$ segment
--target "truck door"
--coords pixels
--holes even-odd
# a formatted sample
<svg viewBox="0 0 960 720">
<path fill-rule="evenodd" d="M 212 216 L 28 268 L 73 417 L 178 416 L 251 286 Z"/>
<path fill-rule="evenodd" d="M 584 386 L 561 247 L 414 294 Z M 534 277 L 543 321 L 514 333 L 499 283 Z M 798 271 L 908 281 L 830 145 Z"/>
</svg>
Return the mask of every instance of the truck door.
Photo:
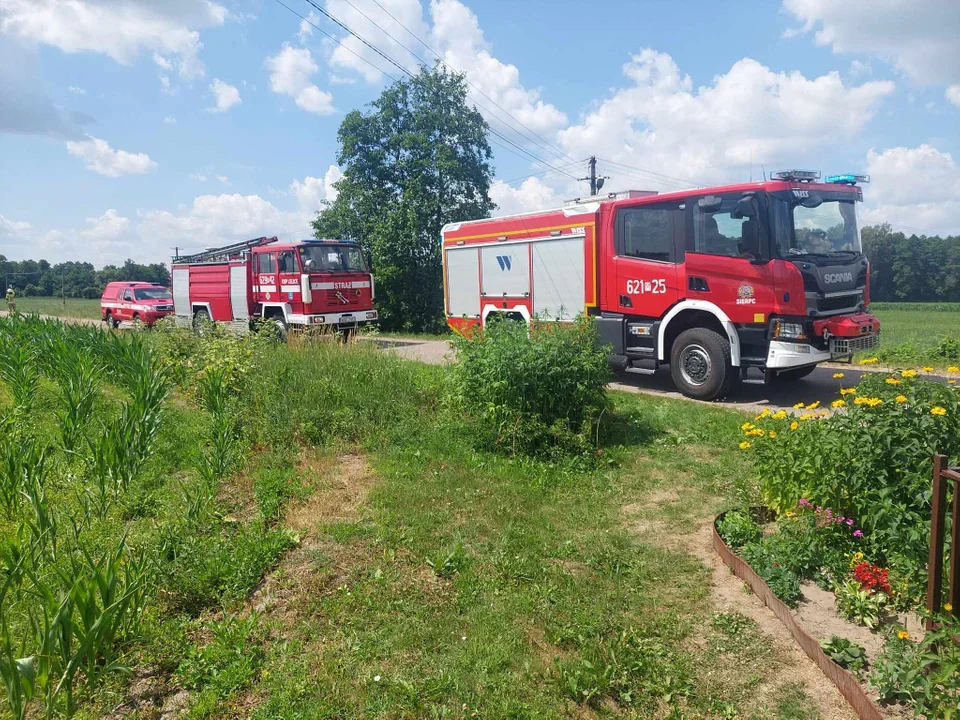
<svg viewBox="0 0 960 720">
<path fill-rule="evenodd" d="M 682 230 L 683 218 L 679 203 L 659 203 L 619 209 L 615 221 L 615 264 L 616 282 L 614 287 L 607 290 L 607 306 L 626 315 L 660 318 L 679 298 L 677 263 L 683 261 Z"/>
<path fill-rule="evenodd" d="M 123 291 L 120 296 L 120 307 L 116 308 L 114 314 L 115 318 L 119 320 L 132 320 L 133 314 L 132 308 L 133 300 L 133 291 L 128 288 Z"/>
<path fill-rule="evenodd" d="M 278 271 L 281 301 L 290 303 L 292 312 L 297 313 L 303 313 L 301 294 L 301 275 L 297 255 L 294 250 L 283 250 L 278 253 Z"/>
<path fill-rule="evenodd" d="M 736 217 L 736 206 L 743 197 L 743 193 L 731 193 L 717 196 L 711 195 L 691 201 L 692 232 L 687 234 L 686 272 L 689 298 L 709 301 L 719 306 L 735 324 L 755 325 L 758 331 L 765 326 L 776 300 L 772 263 L 767 262 L 769 252 L 759 217 Z"/>
<path fill-rule="evenodd" d="M 256 253 L 257 265 L 258 302 L 280 302 L 279 297 L 279 286 L 277 274 L 277 261 L 276 254 L 272 252 Z"/>
</svg>

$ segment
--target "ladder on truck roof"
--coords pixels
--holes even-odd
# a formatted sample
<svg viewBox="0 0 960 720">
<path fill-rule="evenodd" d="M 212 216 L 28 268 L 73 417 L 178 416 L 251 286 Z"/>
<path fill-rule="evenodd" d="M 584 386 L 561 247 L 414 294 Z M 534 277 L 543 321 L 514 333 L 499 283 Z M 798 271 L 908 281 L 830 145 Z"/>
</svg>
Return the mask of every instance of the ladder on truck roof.
<svg viewBox="0 0 960 720">
<path fill-rule="evenodd" d="M 216 263 L 244 259 L 245 254 L 252 248 L 278 241 L 278 237 L 261 237 L 216 248 L 209 248 L 201 252 L 189 255 L 179 255 L 173 257 L 172 264 L 187 264 Z"/>
</svg>

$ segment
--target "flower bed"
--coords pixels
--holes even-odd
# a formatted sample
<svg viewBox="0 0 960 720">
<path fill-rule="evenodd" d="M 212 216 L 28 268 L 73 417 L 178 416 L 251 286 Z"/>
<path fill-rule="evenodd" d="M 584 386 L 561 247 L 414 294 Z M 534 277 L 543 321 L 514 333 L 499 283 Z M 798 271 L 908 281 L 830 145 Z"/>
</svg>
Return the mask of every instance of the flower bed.
<svg viewBox="0 0 960 720">
<path fill-rule="evenodd" d="M 869 628 L 885 637 L 884 647 L 871 664 L 857 661 L 853 668 L 884 702 L 908 703 L 916 714 L 940 718 L 960 717 L 960 647 L 951 639 L 960 635 L 960 621 L 947 604 L 943 616 L 934 618 L 940 629 L 915 638 L 896 622 L 896 613 L 919 612 L 923 606 L 930 532 L 932 457 L 936 452 L 960 458 L 960 399 L 954 387 L 924 380 L 917 371 L 907 370 L 890 375 L 869 375 L 857 388 L 842 388 L 831 413 L 817 404 L 796 406 L 797 414 L 765 411 L 742 427 L 741 449 L 753 455 L 764 502 L 777 513 L 773 524 L 763 527 L 756 514 L 746 510 L 727 512 L 716 528 L 727 544 L 745 560 L 783 602 L 792 608 L 802 601 L 802 581 L 811 581 L 834 594 L 837 613 L 846 620 Z M 838 638 L 830 638 L 828 653 L 843 662 L 858 657 L 858 650 Z"/>
</svg>

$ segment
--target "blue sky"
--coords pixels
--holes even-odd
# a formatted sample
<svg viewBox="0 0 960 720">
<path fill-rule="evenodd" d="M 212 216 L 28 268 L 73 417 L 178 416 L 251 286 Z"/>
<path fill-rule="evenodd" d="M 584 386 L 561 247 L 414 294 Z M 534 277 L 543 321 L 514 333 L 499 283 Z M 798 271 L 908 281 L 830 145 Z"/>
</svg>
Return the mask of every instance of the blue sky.
<svg viewBox="0 0 960 720">
<path fill-rule="evenodd" d="M 497 179 L 491 192 L 502 213 L 549 207 L 583 192 L 581 160 L 595 153 L 611 188 L 662 189 L 725 182 L 788 166 L 872 173 L 863 213 L 869 222 L 888 222 L 907 231 L 960 232 L 960 7 L 956 0 L 797 0 L 682 3 L 660 0 L 609 0 L 598 10 L 570 0 L 315 0 L 320 6 L 409 70 L 438 54 L 473 83 L 473 99 L 496 129 L 540 158 L 538 163 L 494 144 Z M 358 56 L 397 77 L 400 73 L 302 0 L 283 1 L 339 41 L 330 40 L 273 0 L 73 0 L 0 0 L 0 253 L 11 258 L 88 259 L 98 264 L 132 258 L 145 261 L 167 260 L 173 246 L 192 249 L 262 234 L 302 234 L 323 200 L 335 197 L 337 128 L 345 113 L 374 99 L 390 79 Z"/>
</svg>

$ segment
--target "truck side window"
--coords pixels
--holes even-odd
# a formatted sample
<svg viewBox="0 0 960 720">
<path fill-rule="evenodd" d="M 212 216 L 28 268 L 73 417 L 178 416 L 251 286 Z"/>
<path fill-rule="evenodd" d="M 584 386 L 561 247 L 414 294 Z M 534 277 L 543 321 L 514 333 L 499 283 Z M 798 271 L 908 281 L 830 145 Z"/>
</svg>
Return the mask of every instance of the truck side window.
<svg viewBox="0 0 960 720">
<path fill-rule="evenodd" d="M 623 210 L 618 242 L 618 254 L 622 256 L 668 262 L 674 261 L 674 216 L 677 212 L 672 208 L 654 207 Z"/>
<path fill-rule="evenodd" d="M 693 205 L 693 238 L 688 236 L 687 247 L 688 252 L 730 257 L 739 257 L 753 259 L 760 257 L 760 235 L 758 221 L 754 218 L 734 218 L 732 214 L 741 196 L 740 194 L 719 195 L 720 203 L 716 205 L 716 195 L 713 203 L 705 207 L 703 201 L 696 201 Z"/>
<path fill-rule="evenodd" d="M 123 292 L 122 299 L 121 297 L 122 301 L 132 301 L 132 297 L 131 290 L 128 289 Z"/>
<path fill-rule="evenodd" d="M 284 251 L 279 253 L 279 271 L 282 273 L 294 273 L 298 272 L 296 259 L 293 251 Z"/>
<path fill-rule="evenodd" d="M 262 253 L 258 255 L 258 272 L 261 274 L 275 273 L 277 268 L 275 255 L 271 253 Z"/>
</svg>

